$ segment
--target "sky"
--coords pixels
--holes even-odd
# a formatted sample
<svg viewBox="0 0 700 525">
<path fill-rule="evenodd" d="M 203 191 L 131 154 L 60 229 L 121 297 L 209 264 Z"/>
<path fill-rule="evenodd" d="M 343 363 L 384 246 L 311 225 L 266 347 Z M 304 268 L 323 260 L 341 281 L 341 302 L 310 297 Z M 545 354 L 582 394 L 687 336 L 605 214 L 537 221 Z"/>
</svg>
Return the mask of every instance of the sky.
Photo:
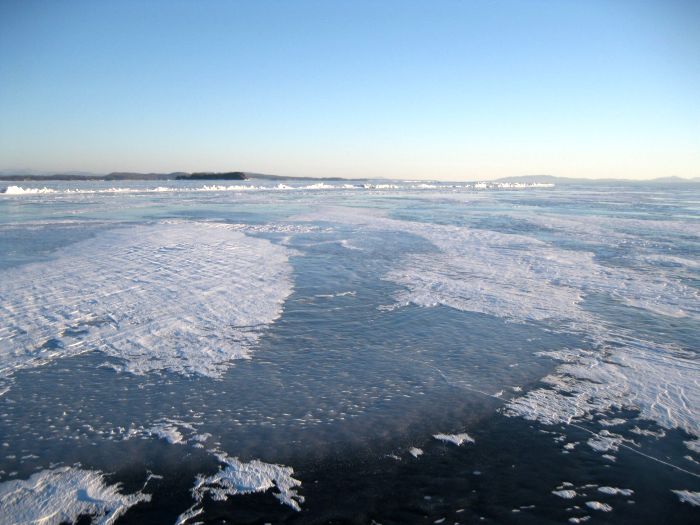
<svg viewBox="0 0 700 525">
<path fill-rule="evenodd" d="M 572 177 L 644 179 L 669 176 L 700 177 L 700 1 L 591 0 L 353 1 L 98 0 L 74 1 L 0 0 L 0 170 L 114 172 L 228 171 L 237 170 L 295 176 L 384 177 L 414 179 L 485 180 L 509 176 L 543 174 Z"/>
</svg>

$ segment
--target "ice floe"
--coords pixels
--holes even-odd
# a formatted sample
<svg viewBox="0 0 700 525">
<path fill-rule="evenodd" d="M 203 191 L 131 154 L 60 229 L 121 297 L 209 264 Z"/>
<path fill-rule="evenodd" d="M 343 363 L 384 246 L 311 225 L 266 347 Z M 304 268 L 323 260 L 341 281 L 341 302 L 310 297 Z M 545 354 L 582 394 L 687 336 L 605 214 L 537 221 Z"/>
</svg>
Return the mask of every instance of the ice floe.
<svg viewBox="0 0 700 525">
<path fill-rule="evenodd" d="M 74 523 L 81 515 L 91 515 L 94 524 L 105 525 L 112 524 L 131 507 L 140 502 L 150 501 L 150 495 L 139 492 L 126 495 L 121 493 L 119 484 L 109 485 L 101 472 L 68 467 L 63 467 L 52 470 L 44 470 L 36 473 L 26 480 L 11 480 L 0 484 L 0 522 L 8 524 L 31 523 L 40 523 L 50 525 L 64 523 Z"/>
</svg>

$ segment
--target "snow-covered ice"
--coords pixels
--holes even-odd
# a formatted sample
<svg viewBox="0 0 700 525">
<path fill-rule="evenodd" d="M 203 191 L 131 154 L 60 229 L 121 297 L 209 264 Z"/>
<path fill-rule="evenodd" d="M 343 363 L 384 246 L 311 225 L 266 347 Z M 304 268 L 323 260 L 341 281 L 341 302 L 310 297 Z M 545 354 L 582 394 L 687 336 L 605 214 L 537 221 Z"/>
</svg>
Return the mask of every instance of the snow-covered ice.
<svg viewBox="0 0 700 525">
<path fill-rule="evenodd" d="M 4 272 L 0 285 L 0 311 L 6 328 L 0 352 L 0 376 L 7 376 L 17 369 L 36 366 L 57 358 L 72 356 L 96 349 L 118 360 L 113 365 L 116 369 L 137 374 L 165 371 L 188 375 L 197 374 L 218 377 L 229 367 L 232 360 L 249 357 L 263 330 L 281 315 L 284 302 L 293 289 L 287 249 L 265 240 L 248 236 L 224 225 L 181 221 L 177 223 L 115 229 L 61 250 L 51 262 L 30 264 Z"/>
</svg>

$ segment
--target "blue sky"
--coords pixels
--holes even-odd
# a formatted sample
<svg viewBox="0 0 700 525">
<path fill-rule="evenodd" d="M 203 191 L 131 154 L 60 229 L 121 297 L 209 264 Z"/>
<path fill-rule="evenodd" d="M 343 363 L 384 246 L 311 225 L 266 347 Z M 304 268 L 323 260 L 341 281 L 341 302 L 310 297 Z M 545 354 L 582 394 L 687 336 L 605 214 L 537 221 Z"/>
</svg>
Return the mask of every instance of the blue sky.
<svg viewBox="0 0 700 525">
<path fill-rule="evenodd" d="M 242 170 L 291 175 L 381 177 L 469 180 L 542 173 L 565 176 L 645 178 L 700 175 L 700 1 L 551 0 L 545 1 L 229 1 L 56 1 L 0 0 L 0 169 L 113 171 Z"/>
</svg>

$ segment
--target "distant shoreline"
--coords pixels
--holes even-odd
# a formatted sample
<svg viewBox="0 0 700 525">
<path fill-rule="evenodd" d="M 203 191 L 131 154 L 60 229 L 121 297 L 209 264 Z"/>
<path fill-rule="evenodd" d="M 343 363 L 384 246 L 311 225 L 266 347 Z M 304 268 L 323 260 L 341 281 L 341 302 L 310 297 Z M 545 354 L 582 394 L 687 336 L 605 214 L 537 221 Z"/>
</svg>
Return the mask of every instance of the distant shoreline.
<svg viewBox="0 0 700 525">
<path fill-rule="evenodd" d="M 230 172 L 182 172 L 160 173 L 116 172 L 105 174 L 75 173 L 60 173 L 43 175 L 33 174 L 0 174 L 0 181 L 11 182 L 52 182 L 65 181 L 84 182 L 95 181 L 123 181 L 208 180 L 227 180 L 238 181 L 254 179 L 284 181 L 357 181 L 380 180 L 394 181 L 402 179 L 369 178 L 365 177 L 350 178 L 346 177 L 319 177 L 274 175 L 239 171 Z M 521 176 L 504 177 L 484 182 L 501 183 L 550 183 L 558 185 L 567 184 L 634 184 L 644 183 L 695 184 L 700 183 L 700 177 L 689 178 L 673 177 L 662 177 L 644 180 L 626 179 L 592 179 L 563 177 L 548 175 L 525 175 Z M 414 181 L 417 182 L 455 183 L 468 181 L 426 180 Z M 472 182 L 479 181 L 475 178 Z"/>
<path fill-rule="evenodd" d="M 236 172 L 197 172 L 193 173 L 183 172 L 161 173 L 115 172 L 103 175 L 95 174 L 54 174 L 46 175 L 24 174 L 6 174 L 0 175 L 0 181 L 18 182 L 16 181 L 37 182 L 64 181 L 146 181 L 169 180 L 243 180 L 256 179 L 279 180 L 303 180 L 324 181 L 369 180 L 365 178 L 321 177 L 284 176 L 235 171 Z"/>
<path fill-rule="evenodd" d="M 35 175 L 0 175 L 0 181 L 31 181 L 35 182 L 52 181 L 122 181 L 126 180 L 133 181 L 174 180 L 246 180 L 250 178 L 243 172 L 232 172 L 214 173 L 202 172 L 196 173 L 176 172 L 164 174 L 160 173 L 113 172 L 105 175 L 93 175 L 87 174 L 83 175 L 71 174 Z"/>
</svg>

